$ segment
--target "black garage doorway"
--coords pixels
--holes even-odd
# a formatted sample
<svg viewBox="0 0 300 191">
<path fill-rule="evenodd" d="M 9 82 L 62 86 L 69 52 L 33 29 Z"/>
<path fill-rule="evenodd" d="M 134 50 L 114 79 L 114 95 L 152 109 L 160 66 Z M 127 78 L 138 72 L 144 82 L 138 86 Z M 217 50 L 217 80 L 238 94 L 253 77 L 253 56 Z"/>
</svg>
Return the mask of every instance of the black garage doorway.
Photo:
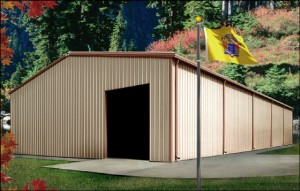
<svg viewBox="0 0 300 191">
<path fill-rule="evenodd" d="M 107 156 L 110 158 L 119 158 L 136 159 L 149 160 L 149 84 L 145 84 L 147 85 L 142 85 L 114 90 L 106 91 L 107 107 Z"/>
</svg>

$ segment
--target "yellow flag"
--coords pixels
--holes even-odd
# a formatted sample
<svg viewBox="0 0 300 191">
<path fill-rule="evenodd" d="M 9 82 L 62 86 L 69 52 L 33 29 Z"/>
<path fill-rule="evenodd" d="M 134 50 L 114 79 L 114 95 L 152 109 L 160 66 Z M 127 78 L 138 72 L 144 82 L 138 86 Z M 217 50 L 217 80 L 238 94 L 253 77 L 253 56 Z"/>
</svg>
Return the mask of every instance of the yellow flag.
<svg viewBox="0 0 300 191">
<path fill-rule="evenodd" d="M 224 28 L 216 29 L 212 29 L 204 28 L 205 33 L 206 45 L 207 60 L 213 60 L 232 63 L 241 64 L 258 64 L 256 60 L 253 57 L 247 47 L 242 37 L 236 34 L 232 28 L 230 27 L 222 27 Z"/>
</svg>

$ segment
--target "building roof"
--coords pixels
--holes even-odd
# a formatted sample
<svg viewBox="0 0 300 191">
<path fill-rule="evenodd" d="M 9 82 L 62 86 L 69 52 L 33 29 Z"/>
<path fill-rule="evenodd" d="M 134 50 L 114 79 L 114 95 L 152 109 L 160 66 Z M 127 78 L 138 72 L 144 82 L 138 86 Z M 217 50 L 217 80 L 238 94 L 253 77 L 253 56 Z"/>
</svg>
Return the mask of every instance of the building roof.
<svg viewBox="0 0 300 191">
<path fill-rule="evenodd" d="M 187 59 L 174 53 L 175 52 L 156 52 L 152 51 L 146 52 L 92 52 L 76 51 L 72 51 L 64 55 L 60 58 L 53 62 L 49 65 L 21 84 L 17 87 L 10 91 L 9 94 L 11 94 L 32 80 L 46 71 L 50 68 L 57 64 L 61 61 L 68 57 L 126 57 L 147 58 L 160 58 L 173 59 L 177 59 L 180 63 L 188 65 L 196 69 L 197 69 L 197 67 L 196 62 Z M 229 83 L 256 95 L 258 95 L 274 103 L 276 103 L 289 109 L 293 109 L 293 108 L 285 104 L 274 99 L 259 92 L 228 78 L 204 67 L 201 67 L 201 72 L 203 72 L 207 74 L 217 78 L 228 83 Z"/>
</svg>

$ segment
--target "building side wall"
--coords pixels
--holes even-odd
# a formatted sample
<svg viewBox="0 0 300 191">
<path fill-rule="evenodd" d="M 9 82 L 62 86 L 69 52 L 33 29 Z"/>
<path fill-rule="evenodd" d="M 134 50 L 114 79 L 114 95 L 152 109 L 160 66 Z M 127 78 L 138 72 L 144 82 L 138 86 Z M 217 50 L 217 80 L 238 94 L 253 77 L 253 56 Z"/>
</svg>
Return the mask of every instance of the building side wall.
<svg viewBox="0 0 300 191">
<path fill-rule="evenodd" d="M 206 74 L 202 74 L 201 79 L 201 87 L 202 85 L 201 92 L 201 133 L 201 156 L 205 157 L 210 156 L 223 155 L 223 82 Z"/>
<path fill-rule="evenodd" d="M 203 74 L 201 77 L 201 128 L 201 156 L 210 156 L 221 155 L 223 152 L 223 90 L 223 83 L 220 81 L 210 76 Z M 179 152 L 178 154 L 181 160 L 195 158 L 197 157 L 196 149 L 197 137 L 196 120 L 197 110 L 196 112 L 197 78 L 196 70 L 188 66 L 180 64 L 178 70 L 178 122 Z"/>
<path fill-rule="evenodd" d="M 252 95 L 245 91 L 240 89 L 233 85 L 227 84 L 225 87 L 225 132 L 224 139 L 225 137 L 224 153 L 234 153 L 252 150 Z"/>
<path fill-rule="evenodd" d="M 283 115 L 284 109 L 276 104 L 272 104 L 272 146 L 274 147 L 278 146 L 282 146 L 283 144 L 283 126 L 284 120 Z"/>
<path fill-rule="evenodd" d="M 90 158 L 103 158 L 107 156 L 106 145 L 106 110 L 105 91 L 115 89 L 144 84 L 150 84 L 150 161 L 169 161 L 169 141 L 170 137 L 169 126 L 169 69 L 170 65 L 169 59 L 143 58 L 71 57 L 66 58 L 37 77 L 16 91 L 11 96 L 12 108 L 12 130 L 16 135 L 16 141 L 19 144 L 15 152 L 19 154 L 26 154 L 69 157 Z"/>
<path fill-rule="evenodd" d="M 196 107 L 197 85 L 197 77 L 196 70 L 190 67 L 180 64 L 179 63 L 178 70 L 178 100 L 177 98 L 178 109 L 178 157 L 182 160 L 193 158 L 197 158 L 196 147 L 197 142 L 196 135 L 196 117 L 197 111 Z"/>
<path fill-rule="evenodd" d="M 271 144 L 271 130 L 272 126 L 271 111 L 271 102 L 267 100 L 260 97 L 254 96 L 253 100 L 254 100 L 253 116 L 254 128 L 253 127 L 254 133 L 254 147 L 255 149 L 259 149 L 270 148 Z"/>
<path fill-rule="evenodd" d="M 284 145 L 292 144 L 293 143 L 292 132 L 292 111 L 287 109 L 284 109 Z"/>
</svg>

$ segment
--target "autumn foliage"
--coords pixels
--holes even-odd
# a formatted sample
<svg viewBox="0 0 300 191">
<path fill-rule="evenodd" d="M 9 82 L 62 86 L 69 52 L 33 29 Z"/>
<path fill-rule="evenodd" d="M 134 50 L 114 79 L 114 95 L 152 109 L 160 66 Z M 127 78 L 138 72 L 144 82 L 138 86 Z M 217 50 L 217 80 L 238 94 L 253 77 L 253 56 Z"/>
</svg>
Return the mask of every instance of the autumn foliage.
<svg viewBox="0 0 300 191">
<path fill-rule="evenodd" d="M 11 59 L 13 55 L 13 49 L 9 47 L 10 39 L 6 34 L 7 28 L 3 27 L 4 22 L 9 19 L 7 15 L 7 11 L 14 11 L 15 8 L 18 8 L 24 12 L 28 11 L 28 16 L 34 18 L 41 16 L 46 8 L 53 8 L 58 4 L 54 1 L 1 1 L 1 65 L 7 65 L 11 63 Z M 17 145 L 13 133 L 8 133 L 1 137 L 1 186 L 1 190 L 17 190 L 17 187 L 11 188 L 10 187 L 6 188 L 3 187 L 4 184 L 9 184 L 13 179 L 3 172 L 2 169 L 10 169 L 9 163 L 13 158 L 13 151 Z M 47 190 L 46 181 L 42 180 L 42 182 L 39 177 L 35 180 L 31 180 L 33 181 L 29 184 L 28 183 L 21 189 L 25 191 L 30 190 Z"/>
<path fill-rule="evenodd" d="M 8 169 L 10 168 L 9 163 L 13 158 L 13 151 L 16 147 L 17 145 L 13 133 L 8 133 L 8 132 L 2 137 L 1 138 L 1 184 L 5 184 L 10 183 L 13 179 L 5 174 L 2 170 L 3 169 Z M 46 181 L 42 180 L 41 181 L 39 177 L 38 179 L 34 180 L 29 184 L 27 183 L 22 189 L 22 191 L 35 190 L 47 190 Z M 1 186 L 1 190 L 17 190 L 17 187 L 6 189 Z"/>
<path fill-rule="evenodd" d="M 1 26 L 3 26 L 4 21 L 9 19 L 7 16 L 6 12 L 9 11 L 14 11 L 15 8 L 17 8 L 23 11 L 23 12 L 28 11 L 28 16 L 34 18 L 34 19 L 39 16 L 41 16 L 46 8 L 50 8 L 53 9 L 58 4 L 54 1 L 3 1 L 1 0 Z M 13 55 L 13 51 L 12 48 L 9 48 L 9 42 L 10 42 L 9 38 L 6 34 L 7 28 L 3 27 L 1 27 L 1 64 L 3 65 L 7 65 L 11 63 L 11 59 Z"/>
<path fill-rule="evenodd" d="M 180 49 L 184 54 L 188 54 L 195 53 L 197 44 L 196 45 L 197 39 L 197 30 L 195 29 L 193 30 L 177 31 L 173 36 L 164 41 L 165 40 L 160 40 L 152 43 L 145 49 L 148 51 L 177 51 Z M 204 34 L 202 30 L 200 33 L 200 38 L 204 40 Z"/>
</svg>

